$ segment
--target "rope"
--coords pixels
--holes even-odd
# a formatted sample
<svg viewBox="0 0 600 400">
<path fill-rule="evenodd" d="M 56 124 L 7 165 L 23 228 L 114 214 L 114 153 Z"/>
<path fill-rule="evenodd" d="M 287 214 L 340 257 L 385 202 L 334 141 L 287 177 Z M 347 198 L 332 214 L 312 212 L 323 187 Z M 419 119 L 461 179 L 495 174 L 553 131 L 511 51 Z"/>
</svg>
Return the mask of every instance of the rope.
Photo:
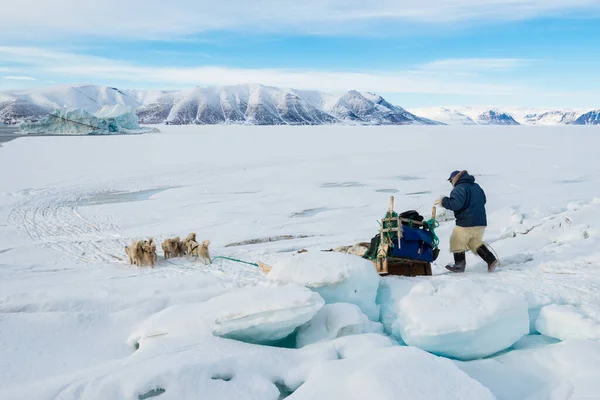
<svg viewBox="0 0 600 400">
<path fill-rule="evenodd" d="M 258 267 L 260 266 L 256 263 L 249 262 L 233 258 L 225 256 L 218 256 L 212 259 L 213 262 L 218 259 L 223 259 L 231 261 L 255 266 Z"/>
<path fill-rule="evenodd" d="M 433 247 L 436 248 L 439 246 L 439 237 L 436 235 L 435 230 L 440 225 L 438 221 L 434 219 L 429 220 L 424 223 L 427 225 L 428 229 L 431 233 L 433 238 Z"/>
<path fill-rule="evenodd" d="M 502 266 L 502 262 L 500 258 L 495 250 L 489 243 L 485 242 L 484 243 L 488 248 L 494 255 L 496 257 L 497 263 L 497 267 Z"/>
</svg>

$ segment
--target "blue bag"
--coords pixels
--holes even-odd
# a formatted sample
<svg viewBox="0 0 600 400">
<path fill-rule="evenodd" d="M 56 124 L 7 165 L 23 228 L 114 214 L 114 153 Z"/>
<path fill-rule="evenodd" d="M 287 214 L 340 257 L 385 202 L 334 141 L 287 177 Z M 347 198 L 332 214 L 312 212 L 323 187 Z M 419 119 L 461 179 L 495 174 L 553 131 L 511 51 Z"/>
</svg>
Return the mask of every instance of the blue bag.
<svg viewBox="0 0 600 400">
<path fill-rule="evenodd" d="M 427 230 L 414 228 L 407 226 L 403 226 L 402 229 L 403 234 L 399 246 L 396 238 L 393 242 L 392 257 L 396 257 L 410 259 L 427 262 L 433 262 L 434 258 L 433 251 L 433 238 L 431 233 Z"/>
</svg>

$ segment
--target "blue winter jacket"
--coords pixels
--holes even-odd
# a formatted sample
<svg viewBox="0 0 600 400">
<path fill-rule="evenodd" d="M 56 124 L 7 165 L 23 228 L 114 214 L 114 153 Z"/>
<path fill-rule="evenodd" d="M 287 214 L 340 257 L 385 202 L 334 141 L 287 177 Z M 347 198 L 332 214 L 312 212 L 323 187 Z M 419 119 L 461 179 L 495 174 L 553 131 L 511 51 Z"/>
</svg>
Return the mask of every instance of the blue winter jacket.
<svg viewBox="0 0 600 400">
<path fill-rule="evenodd" d="M 444 197 L 442 200 L 443 207 L 454 212 L 456 219 L 456 225 L 464 227 L 481 226 L 487 226 L 486 209 L 485 210 L 486 197 L 482 188 L 475 182 L 475 178 L 468 173 L 464 172 L 456 184 L 449 197 Z"/>
</svg>

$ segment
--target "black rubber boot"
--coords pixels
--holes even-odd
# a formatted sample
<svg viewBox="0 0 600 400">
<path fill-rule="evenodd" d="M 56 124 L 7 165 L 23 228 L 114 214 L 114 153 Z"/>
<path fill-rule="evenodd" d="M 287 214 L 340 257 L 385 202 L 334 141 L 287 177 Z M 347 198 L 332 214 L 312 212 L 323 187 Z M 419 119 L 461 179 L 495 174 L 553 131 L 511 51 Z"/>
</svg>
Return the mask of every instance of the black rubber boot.
<svg viewBox="0 0 600 400">
<path fill-rule="evenodd" d="M 455 261 L 454 265 L 448 265 L 447 264 L 446 269 L 452 272 L 459 273 L 461 273 L 465 271 L 466 263 L 466 257 L 465 252 L 457 252 L 459 253 L 454 253 L 454 261 Z"/>
<path fill-rule="evenodd" d="M 488 272 L 493 272 L 497 264 L 497 260 L 493 253 L 489 250 L 485 244 L 480 246 L 477 250 L 477 254 L 487 263 L 488 267 Z"/>
</svg>

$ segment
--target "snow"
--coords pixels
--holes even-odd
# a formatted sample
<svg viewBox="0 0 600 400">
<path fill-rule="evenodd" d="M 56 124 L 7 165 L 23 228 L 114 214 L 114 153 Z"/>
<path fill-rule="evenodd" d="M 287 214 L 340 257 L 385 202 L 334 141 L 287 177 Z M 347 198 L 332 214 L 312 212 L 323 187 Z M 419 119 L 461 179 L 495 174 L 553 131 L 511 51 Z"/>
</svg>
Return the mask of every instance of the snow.
<svg viewBox="0 0 600 400">
<path fill-rule="evenodd" d="M 93 85 L 59 85 L 35 89 L 24 90 L 5 92 L 0 93 L 0 102 L 8 100 L 11 101 L 18 100 L 51 109 L 64 108 L 76 108 L 83 109 L 89 113 L 93 113 L 103 106 L 123 105 L 133 107 L 141 106 L 141 102 L 123 91 L 112 87 Z"/>
<path fill-rule="evenodd" d="M 597 378 L 600 373 L 600 343 L 586 340 L 568 340 L 563 342 L 536 348 L 512 351 L 490 359 L 459 363 L 459 367 L 491 390 L 498 400 L 527 399 L 564 399 L 574 400 L 595 399 L 598 394 L 598 385 Z"/>
<path fill-rule="evenodd" d="M 462 371 L 450 361 L 411 347 L 395 347 L 374 351 L 362 356 L 344 360 L 328 361 L 310 372 L 308 381 L 297 390 L 289 399 L 297 400 L 310 399 L 350 400 L 371 398 L 380 400 L 411 399 L 494 399 L 493 394 L 485 387 Z"/>
<path fill-rule="evenodd" d="M 383 333 L 383 329 L 380 323 L 370 321 L 366 315 L 356 305 L 347 303 L 326 304 L 310 321 L 299 327 L 296 337 L 296 344 L 299 348 L 311 344 L 326 341 L 345 336 L 368 333 Z"/>
<path fill-rule="evenodd" d="M 483 106 L 465 107 L 448 106 L 446 107 L 435 107 L 413 108 L 408 110 L 414 114 L 450 125 L 471 125 L 506 124 L 507 118 L 490 122 L 489 118 L 485 118 L 490 112 L 505 115 L 511 117 L 520 124 L 545 126 L 570 124 L 587 113 L 591 112 L 591 109 L 555 109 L 533 108 L 501 107 L 487 107 Z"/>
<path fill-rule="evenodd" d="M 322 92 L 273 87 L 256 84 L 241 85 L 197 87 L 178 91 L 144 90 L 132 90 L 90 85 L 60 86 L 24 91 L 0 92 L 0 119 L 15 123 L 27 118 L 36 118 L 58 108 L 77 108 L 93 113 L 103 106 L 123 105 L 135 108 L 143 123 L 196 124 L 215 124 L 228 123 L 267 125 L 319 125 L 337 123 L 345 123 L 375 125 L 404 124 L 426 125 L 439 123 L 412 114 L 401 107 L 390 104 L 380 96 L 368 92 L 360 93 L 352 90 L 341 96 Z"/>
<path fill-rule="evenodd" d="M 509 294 L 469 282 L 438 282 L 429 280 L 421 281 L 394 277 L 383 281 L 379 300 L 382 308 L 382 320 L 386 327 L 386 331 L 409 345 L 418 347 L 438 355 L 465 360 L 485 357 L 510 347 L 529 331 L 528 304 L 523 296 Z"/>
<path fill-rule="evenodd" d="M 296 328 L 310 320 L 325 303 L 318 294 L 299 286 L 288 285 L 277 287 L 252 287 L 234 290 L 213 298 L 205 302 L 184 304 L 169 307 L 152 316 L 142 323 L 129 337 L 127 341 L 130 346 L 144 346 L 146 340 L 159 336 L 180 337 L 212 334 L 216 336 L 231 338 L 245 342 L 262 344 L 275 342 L 289 336 Z"/>
<path fill-rule="evenodd" d="M 584 127 L 400 127 L 321 126 L 315 127 L 198 126 L 161 126 L 162 133 L 92 137 L 19 137 L 0 146 L 0 150 L 0 224 L 0 399 L 134 399 L 155 394 L 160 398 L 278 399 L 331 393 L 335 396 L 430 398 L 489 398 L 566 400 L 595 398 L 600 391 L 600 341 L 570 338 L 577 333 L 592 339 L 594 321 L 600 321 L 600 202 L 597 191 L 600 175 L 597 153 L 600 137 Z M 465 274 L 447 274 L 443 266 L 453 258 L 446 248 L 454 223 L 451 213 L 440 218 L 441 255 L 432 267 L 435 276 L 414 278 L 375 277 L 383 286 L 368 303 L 382 311 L 374 321 L 383 323 L 386 333 L 354 334 L 354 321 L 366 321 L 347 300 L 330 302 L 317 311 L 318 294 L 302 284 L 339 281 L 342 262 L 325 250 L 371 239 L 393 193 L 397 211 L 415 209 L 427 216 L 435 199 L 451 190 L 446 180 L 450 170 L 467 168 L 487 191 L 489 224 L 485 238 L 501 258 L 501 265 L 492 275 L 476 256 L 468 253 Z M 156 268 L 129 266 L 122 248 L 133 240 L 152 237 L 157 241 L 191 232 L 211 241 L 210 254 L 275 265 L 313 254 L 323 268 L 316 270 L 311 262 L 304 265 L 309 273 L 294 275 L 290 283 L 273 281 L 254 266 L 219 259 L 209 266 L 183 258 L 164 260 L 160 251 Z M 403 339 L 436 339 L 422 335 L 445 328 L 459 337 L 478 331 L 477 347 L 492 351 L 488 340 L 502 341 L 504 349 L 481 360 L 457 361 L 402 344 Z M 292 330 L 291 336 L 259 345 L 217 335 L 243 332 L 242 340 L 280 337 Z M 296 349 L 301 328 L 314 324 L 315 342 Z M 520 334 L 529 333 L 509 346 L 518 333 L 504 324 L 518 312 Z M 169 334 L 144 339 L 136 350 L 134 336 L 165 331 Z M 414 331 L 404 338 L 400 319 L 409 316 Z M 361 272 L 361 258 L 354 257 L 345 271 Z M 289 306 L 297 302 L 307 305 L 302 316 Z M 350 325 L 353 334 L 329 340 L 343 330 Z M 435 163 L 421 154 L 431 154 L 435 142 Z M 274 324 L 252 328 L 258 319 Z M 399 160 L 381 169 L 381 160 Z M 231 310 L 249 318 L 232 319 Z M 565 138 L 569 138 L 569 156 L 565 156 Z M 499 322 L 499 332 L 487 329 Z M 318 316 L 327 315 L 324 326 Z"/>
<path fill-rule="evenodd" d="M 417 115 L 424 117 L 450 125 L 475 125 L 477 124 L 473 118 L 457 110 L 444 107 L 430 107 L 426 108 L 418 108 L 410 109 L 409 111 Z"/>
<path fill-rule="evenodd" d="M 542 308 L 535 324 L 537 331 L 544 335 L 562 340 L 573 339 L 587 339 L 600 341 L 600 321 L 596 320 L 588 315 L 580 308 L 574 306 L 551 304 Z"/>
<path fill-rule="evenodd" d="M 276 263 L 268 274 L 269 278 L 279 282 L 293 282 L 310 288 L 319 293 L 328 304 L 335 303 L 351 303 L 356 305 L 372 320 L 377 320 L 379 316 L 379 310 L 376 304 L 377 293 L 380 279 L 372 263 L 357 256 L 339 253 L 330 253 L 308 252 L 283 259 Z"/>
</svg>

